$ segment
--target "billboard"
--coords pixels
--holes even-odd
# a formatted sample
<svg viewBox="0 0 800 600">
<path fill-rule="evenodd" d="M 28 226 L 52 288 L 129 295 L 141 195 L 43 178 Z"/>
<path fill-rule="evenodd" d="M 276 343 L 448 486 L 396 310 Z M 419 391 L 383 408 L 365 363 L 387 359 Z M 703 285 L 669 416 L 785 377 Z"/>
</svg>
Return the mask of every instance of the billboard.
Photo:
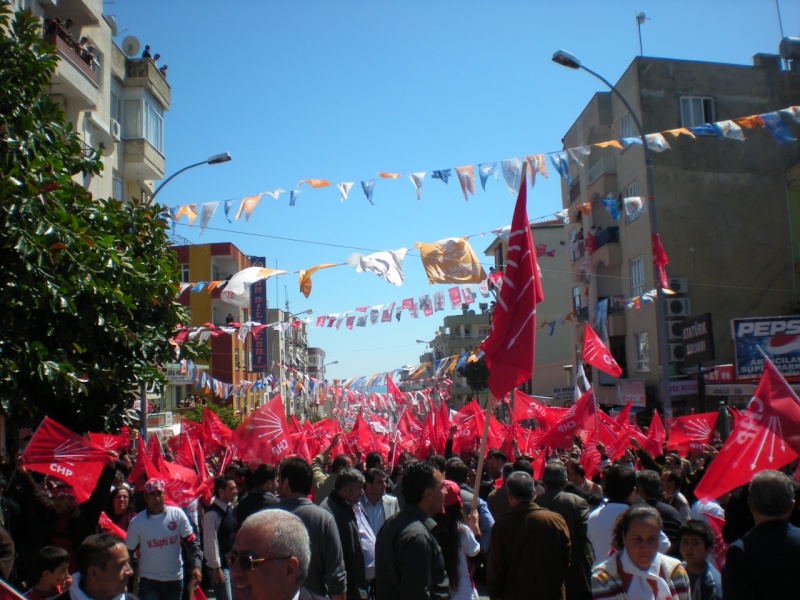
<svg viewBox="0 0 800 600">
<path fill-rule="evenodd" d="M 758 379 L 763 372 L 764 354 L 766 354 L 784 377 L 797 379 L 800 375 L 800 316 L 748 318 L 731 320 L 732 337 L 734 344 L 734 374 L 736 379 L 743 380 Z"/>
<path fill-rule="evenodd" d="M 714 340 L 713 335 L 711 313 L 705 313 L 698 316 L 691 317 L 683 321 L 681 325 L 682 331 L 682 340 L 685 352 L 684 363 L 688 365 L 695 365 L 703 363 L 709 363 L 715 359 Z"/>
</svg>

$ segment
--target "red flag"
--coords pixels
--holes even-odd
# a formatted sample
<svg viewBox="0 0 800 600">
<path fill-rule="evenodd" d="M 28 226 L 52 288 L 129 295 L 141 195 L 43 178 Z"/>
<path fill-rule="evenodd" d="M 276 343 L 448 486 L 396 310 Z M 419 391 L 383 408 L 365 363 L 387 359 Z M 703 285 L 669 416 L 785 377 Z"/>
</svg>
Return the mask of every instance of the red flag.
<svg viewBox="0 0 800 600">
<path fill-rule="evenodd" d="M 649 426 L 647 435 L 648 445 L 644 446 L 647 451 L 653 456 L 658 456 L 663 454 L 663 446 L 666 439 L 666 431 L 657 411 L 655 410 Z"/>
<path fill-rule="evenodd" d="M 695 495 L 702 500 L 717 498 L 723 494 L 749 482 L 756 473 L 769 469 L 779 469 L 797 458 L 798 454 L 783 437 L 788 430 L 792 434 L 786 414 L 800 413 L 800 406 L 794 407 L 784 401 L 790 399 L 795 402 L 785 381 L 770 362 L 766 362 L 764 372 L 753 397 L 717 456 L 708 468 L 695 491 Z"/>
<path fill-rule="evenodd" d="M 45 417 L 20 457 L 20 463 L 32 471 L 58 478 L 73 487 L 78 502 L 84 502 L 89 498 L 105 465 L 109 464 L 109 456 L 106 449 L 82 438 L 77 434 L 48 417 Z"/>
<path fill-rule="evenodd" d="M 118 452 L 124 449 L 127 449 L 129 445 L 129 440 L 127 436 L 98 433 L 89 433 L 88 435 L 91 442 L 110 451 Z"/>
<path fill-rule="evenodd" d="M 587 322 L 585 328 L 583 345 L 582 360 L 586 363 L 616 378 L 620 377 L 622 370 L 601 340 Z"/>
<path fill-rule="evenodd" d="M 379 440 L 369 425 L 360 414 L 358 414 L 354 425 L 350 432 L 345 436 L 351 446 L 355 447 L 358 451 L 365 454 L 374 451 L 379 452 L 384 459 L 388 459 L 388 445 Z"/>
<path fill-rule="evenodd" d="M 764 372 L 755 393 L 755 399 L 761 399 L 765 407 L 765 411 L 770 417 L 779 416 L 780 420 L 781 436 L 796 453 L 800 454 L 800 401 L 792 389 L 770 359 L 765 358 Z"/>
<path fill-rule="evenodd" d="M 531 378 L 533 374 L 535 353 L 536 305 L 544 299 L 533 240 L 526 210 L 526 180 L 524 171 L 511 225 L 506 264 L 503 282 L 492 319 L 490 334 L 480 346 L 485 354 L 485 362 L 490 372 L 488 386 L 495 398 L 502 398 L 512 389 Z"/>
<path fill-rule="evenodd" d="M 317 440 L 319 449 L 323 449 L 328 446 L 336 434 L 343 433 L 340 423 L 335 419 L 329 416 L 329 418 L 321 420 L 314 424 L 315 437 Z M 344 437 L 343 435 L 330 453 L 330 457 L 334 458 L 339 455 L 348 453 L 342 441 Z"/>
<path fill-rule="evenodd" d="M 259 459 L 265 462 L 276 464 L 293 450 L 283 409 L 283 402 L 280 394 L 276 394 L 268 403 L 256 409 L 235 429 L 231 438 L 231 444 L 238 448 L 238 453 L 241 458 L 250 460 Z"/>
<path fill-rule="evenodd" d="M 618 415 L 614 419 L 617 424 L 626 429 L 630 427 L 630 421 L 629 416 L 631 411 L 632 405 L 632 400 L 630 400 Z"/>
<path fill-rule="evenodd" d="M 684 457 L 691 451 L 700 451 L 710 442 L 719 412 L 710 412 L 679 417 L 672 419 L 668 426 L 667 449 L 676 451 Z"/>
<path fill-rule="evenodd" d="M 475 399 L 474 399 L 462 407 L 454 416 L 451 422 L 457 427 L 453 444 L 453 452 L 458 453 L 465 451 L 474 452 L 479 445 L 484 425 L 485 414 Z M 502 427 L 496 419 L 490 420 L 489 433 L 487 440 L 487 448 L 500 448 L 504 435 Z"/>
<path fill-rule="evenodd" d="M 167 444 L 173 455 L 175 463 L 188 468 L 195 468 L 195 459 L 191 439 L 185 431 L 173 437 L 168 440 Z"/>
<path fill-rule="evenodd" d="M 159 455 L 153 465 L 159 473 L 161 478 L 165 481 L 166 485 L 165 494 L 165 502 L 180 507 L 185 507 L 198 497 L 203 494 L 203 490 L 197 489 L 202 482 L 195 470 L 186 468 L 176 464 L 165 461 L 162 455 Z"/>
<path fill-rule="evenodd" d="M 216 413 L 203 406 L 202 413 L 204 435 L 207 440 L 222 448 L 227 446 L 231 437 L 232 432 L 222 421 Z"/>
<path fill-rule="evenodd" d="M 655 268 L 658 279 L 658 286 L 661 288 L 668 288 L 668 281 L 665 267 L 669 264 L 669 260 L 662 245 L 658 234 L 651 234 L 651 240 L 653 260 L 653 264 Z"/>
<path fill-rule="evenodd" d="M 392 380 L 391 376 L 387 375 L 386 379 L 387 387 L 387 392 L 388 396 L 392 398 L 396 406 L 405 406 L 407 403 L 405 394 L 400 391 Z"/>
<path fill-rule="evenodd" d="M 525 420 L 536 419 L 543 429 L 548 429 L 557 423 L 560 416 L 548 407 L 534 398 L 518 390 L 516 390 L 514 398 L 514 420 L 518 421 Z"/>
<path fill-rule="evenodd" d="M 728 547 L 723 538 L 723 530 L 726 520 L 714 515 L 704 512 L 714 536 L 714 543 L 713 552 L 718 570 L 721 571 L 725 566 L 727 549 Z"/>
<path fill-rule="evenodd" d="M 101 512 L 98 523 L 99 526 L 104 533 L 115 535 L 124 541 L 126 538 L 126 531 L 117 525 L 107 516 L 105 512 Z"/>
<path fill-rule="evenodd" d="M 593 429 L 595 425 L 596 415 L 596 410 L 592 388 L 590 389 L 569 409 L 553 427 L 540 438 L 539 442 L 540 446 L 558 449 L 570 449 L 573 444 L 573 438 L 583 431 Z"/>
</svg>

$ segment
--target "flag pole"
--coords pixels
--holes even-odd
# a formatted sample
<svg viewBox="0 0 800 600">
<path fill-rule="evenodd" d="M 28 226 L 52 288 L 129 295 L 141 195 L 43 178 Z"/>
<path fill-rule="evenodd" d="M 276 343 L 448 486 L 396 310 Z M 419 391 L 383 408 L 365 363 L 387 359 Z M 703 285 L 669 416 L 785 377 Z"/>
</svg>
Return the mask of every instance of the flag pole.
<svg viewBox="0 0 800 600">
<path fill-rule="evenodd" d="M 484 458 L 486 450 L 491 413 L 491 409 L 493 400 L 491 391 L 489 390 L 484 415 L 484 425 L 478 457 L 478 462 L 476 470 L 476 474 L 472 500 L 471 511 L 477 511 L 478 507 L 478 498 L 484 463 Z"/>
</svg>

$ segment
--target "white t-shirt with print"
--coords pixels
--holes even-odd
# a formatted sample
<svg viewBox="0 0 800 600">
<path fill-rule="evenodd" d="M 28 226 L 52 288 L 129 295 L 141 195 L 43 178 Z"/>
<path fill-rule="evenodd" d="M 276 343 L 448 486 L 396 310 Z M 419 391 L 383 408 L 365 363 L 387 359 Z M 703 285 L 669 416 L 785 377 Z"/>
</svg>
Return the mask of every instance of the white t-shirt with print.
<svg viewBox="0 0 800 600">
<path fill-rule="evenodd" d="M 145 510 L 136 515 L 129 525 L 126 538 L 126 545 L 129 550 L 139 549 L 140 557 L 139 561 L 140 577 L 161 581 L 175 581 L 183 579 L 183 563 L 181 555 L 181 540 L 194 535 L 188 518 L 180 508 L 166 505 L 162 513 L 154 515 Z"/>
</svg>

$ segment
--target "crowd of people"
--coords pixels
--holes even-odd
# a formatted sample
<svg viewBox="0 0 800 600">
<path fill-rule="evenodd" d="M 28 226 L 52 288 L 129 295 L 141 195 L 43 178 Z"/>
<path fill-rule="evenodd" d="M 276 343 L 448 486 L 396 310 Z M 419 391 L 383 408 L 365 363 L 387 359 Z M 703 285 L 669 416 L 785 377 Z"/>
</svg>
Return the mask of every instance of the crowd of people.
<svg viewBox="0 0 800 600">
<path fill-rule="evenodd" d="M 44 27 L 47 34 L 59 36 L 94 72 L 98 66 L 95 47 L 91 45 L 88 37 L 84 36 L 77 40 L 72 33 L 73 19 L 62 20 L 57 18 L 52 18 L 45 21 Z"/>
<path fill-rule="evenodd" d="M 632 440 L 630 450 L 614 464 L 605 459 L 594 481 L 587 478 L 580 460 L 580 444 L 549 457 L 536 479 L 531 457 L 509 456 L 493 448 L 486 453 L 482 478 L 476 482 L 476 455 L 451 453 L 453 429 L 445 453 L 419 460 L 404 452 L 389 462 L 379 453 L 331 456 L 341 433 L 310 462 L 293 455 L 277 465 L 229 463 L 213 479 L 211 497 L 180 507 L 167 504 L 167 479 L 147 476 L 131 483 L 132 457 L 111 452 L 89 498 L 78 503 L 74 489 L 54 477 L 44 477 L 18 465 L 9 484 L 0 480 L 3 495 L 0 504 L 0 576 L 32 599 L 109 600 L 130 592 L 143 600 L 180 600 L 213 590 L 216 600 L 309 600 L 319 597 L 343 600 L 477 599 L 480 594 L 493 599 L 677 599 L 714 600 L 792 597 L 794 586 L 793 566 L 800 563 L 800 513 L 795 502 L 800 486 L 790 475 L 795 468 L 757 473 L 749 484 L 711 502 L 701 502 L 692 493 L 716 451 L 710 445 L 695 461 L 673 454 L 652 457 Z"/>
</svg>

